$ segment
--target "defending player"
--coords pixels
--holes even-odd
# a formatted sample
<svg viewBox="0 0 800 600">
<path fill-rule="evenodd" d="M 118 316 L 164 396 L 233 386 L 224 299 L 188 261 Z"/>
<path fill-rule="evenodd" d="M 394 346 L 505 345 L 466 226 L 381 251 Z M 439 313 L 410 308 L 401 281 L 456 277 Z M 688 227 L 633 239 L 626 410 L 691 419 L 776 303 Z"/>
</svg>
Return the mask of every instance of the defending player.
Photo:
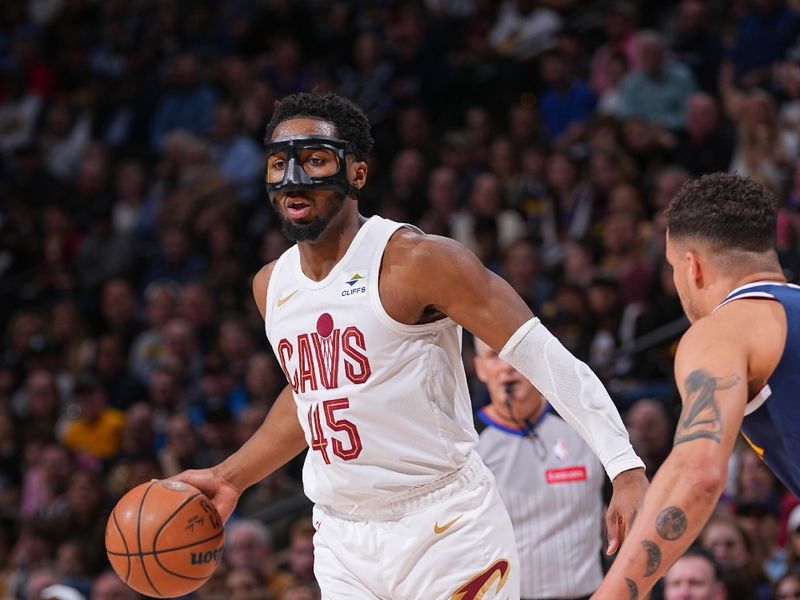
<svg viewBox="0 0 800 600">
<path fill-rule="evenodd" d="M 266 333 L 291 385 L 278 398 L 262 427 L 241 449 L 215 468 L 179 475 L 209 493 L 225 519 L 231 514 L 240 493 L 309 446 L 303 477 L 306 494 L 315 502 L 315 573 L 326 598 L 518 598 L 519 576 L 512 527 L 489 472 L 473 450 L 476 440 L 461 355 L 461 326 L 467 327 L 533 380 L 546 395 L 571 400 L 553 404 L 586 437 L 614 482 L 615 493 L 609 513 L 613 549 L 632 520 L 646 485 L 641 462 L 633 452 L 621 420 L 597 378 L 546 331 L 508 284 L 485 269 L 463 246 L 378 217 L 367 220 L 358 215 L 358 193 L 367 181 L 366 156 L 372 145 L 367 118 L 356 106 L 340 97 L 313 93 L 290 96 L 279 103 L 267 128 L 266 182 L 270 199 L 290 239 L 298 243 L 254 277 L 253 295 L 265 320 Z"/>
<path fill-rule="evenodd" d="M 596 593 L 595 598 L 635 598 L 642 597 L 697 536 L 713 510 L 726 484 L 728 459 L 740 428 L 755 450 L 794 494 L 800 494 L 800 406 L 797 402 L 797 391 L 800 387 L 800 287 L 786 283 L 776 255 L 776 201 L 761 185 L 739 175 L 715 173 L 684 184 L 668 209 L 667 258 L 673 268 L 675 284 L 691 326 L 680 342 L 675 361 L 675 376 L 683 402 L 672 451 L 657 474 L 647 494 L 644 508 L 605 581 Z"/>
</svg>

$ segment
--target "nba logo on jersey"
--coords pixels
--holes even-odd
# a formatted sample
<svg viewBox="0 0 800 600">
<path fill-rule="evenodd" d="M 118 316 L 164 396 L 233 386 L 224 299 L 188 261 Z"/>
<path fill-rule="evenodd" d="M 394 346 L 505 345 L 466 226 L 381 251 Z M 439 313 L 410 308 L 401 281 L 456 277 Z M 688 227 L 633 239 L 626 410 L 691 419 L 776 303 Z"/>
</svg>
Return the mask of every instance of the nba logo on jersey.
<svg viewBox="0 0 800 600">
<path fill-rule="evenodd" d="M 553 450 L 554 454 L 559 460 L 564 461 L 569 457 L 569 453 L 566 444 L 565 440 L 563 438 L 559 438 L 554 445 Z"/>
<path fill-rule="evenodd" d="M 345 279 L 343 289 L 341 293 L 342 298 L 355 295 L 361 295 L 365 294 L 367 290 L 366 283 L 366 276 L 362 275 L 367 269 L 361 269 L 363 270 L 357 271 Z"/>
<path fill-rule="evenodd" d="M 280 365 L 295 392 L 315 391 L 321 388 L 328 389 L 335 389 L 339 387 L 339 369 L 343 365 L 345 378 L 353 384 L 364 384 L 372 372 L 366 353 L 366 345 L 363 333 L 353 324 L 342 329 L 335 326 L 331 314 L 324 312 L 318 318 L 313 332 L 299 334 L 294 343 L 285 338 L 280 340 L 277 350 Z"/>
</svg>

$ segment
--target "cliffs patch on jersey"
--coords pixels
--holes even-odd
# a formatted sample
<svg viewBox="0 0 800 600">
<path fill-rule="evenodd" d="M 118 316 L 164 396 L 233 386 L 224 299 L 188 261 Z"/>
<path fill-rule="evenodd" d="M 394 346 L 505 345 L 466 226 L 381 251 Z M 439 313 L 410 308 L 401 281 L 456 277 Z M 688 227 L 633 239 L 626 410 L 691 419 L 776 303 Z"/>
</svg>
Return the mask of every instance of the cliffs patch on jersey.
<svg viewBox="0 0 800 600">
<path fill-rule="evenodd" d="M 307 333 L 301 333 L 293 341 L 282 337 L 277 348 L 278 359 L 288 381 L 295 392 L 315 391 L 321 388 L 328 389 L 338 389 L 341 374 L 352 384 L 364 384 L 371 374 L 364 335 L 354 324 L 343 329 L 336 327 L 330 313 L 322 313 L 317 320 L 315 330 Z"/>
<path fill-rule="evenodd" d="M 366 277 L 357 272 L 344 281 L 345 286 L 341 293 L 341 297 L 366 294 L 367 290 L 366 283 Z"/>
</svg>

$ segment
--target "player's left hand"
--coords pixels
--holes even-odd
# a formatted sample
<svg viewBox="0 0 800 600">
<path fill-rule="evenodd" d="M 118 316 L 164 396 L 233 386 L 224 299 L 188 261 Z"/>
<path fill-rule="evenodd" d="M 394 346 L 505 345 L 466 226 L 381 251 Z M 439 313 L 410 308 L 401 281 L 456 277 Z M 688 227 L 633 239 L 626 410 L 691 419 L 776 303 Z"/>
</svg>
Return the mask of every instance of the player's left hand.
<svg viewBox="0 0 800 600">
<path fill-rule="evenodd" d="M 613 494 L 606 515 L 606 522 L 608 541 L 607 554 L 612 555 L 619 549 L 627 533 L 631 528 L 634 520 L 643 503 L 644 496 L 649 484 L 643 468 L 636 468 L 619 473 L 612 482 L 613 488 Z"/>
</svg>

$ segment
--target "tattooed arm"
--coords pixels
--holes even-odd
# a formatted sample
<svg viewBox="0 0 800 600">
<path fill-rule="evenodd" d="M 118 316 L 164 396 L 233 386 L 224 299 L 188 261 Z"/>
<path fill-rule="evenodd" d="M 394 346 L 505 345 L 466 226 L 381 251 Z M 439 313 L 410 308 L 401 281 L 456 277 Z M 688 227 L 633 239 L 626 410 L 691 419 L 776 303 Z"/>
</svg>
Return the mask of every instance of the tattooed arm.
<svg viewBox="0 0 800 600">
<path fill-rule="evenodd" d="M 695 323 L 681 341 L 675 361 L 675 374 L 683 405 L 676 432 L 673 450 L 656 475 L 645 497 L 644 506 L 610 571 L 594 598 L 629 599 L 644 598 L 655 583 L 688 547 L 699 533 L 713 510 L 726 484 L 728 458 L 733 448 L 743 417 L 747 394 L 748 371 L 746 350 L 735 328 L 717 319 L 707 318 Z"/>
</svg>

